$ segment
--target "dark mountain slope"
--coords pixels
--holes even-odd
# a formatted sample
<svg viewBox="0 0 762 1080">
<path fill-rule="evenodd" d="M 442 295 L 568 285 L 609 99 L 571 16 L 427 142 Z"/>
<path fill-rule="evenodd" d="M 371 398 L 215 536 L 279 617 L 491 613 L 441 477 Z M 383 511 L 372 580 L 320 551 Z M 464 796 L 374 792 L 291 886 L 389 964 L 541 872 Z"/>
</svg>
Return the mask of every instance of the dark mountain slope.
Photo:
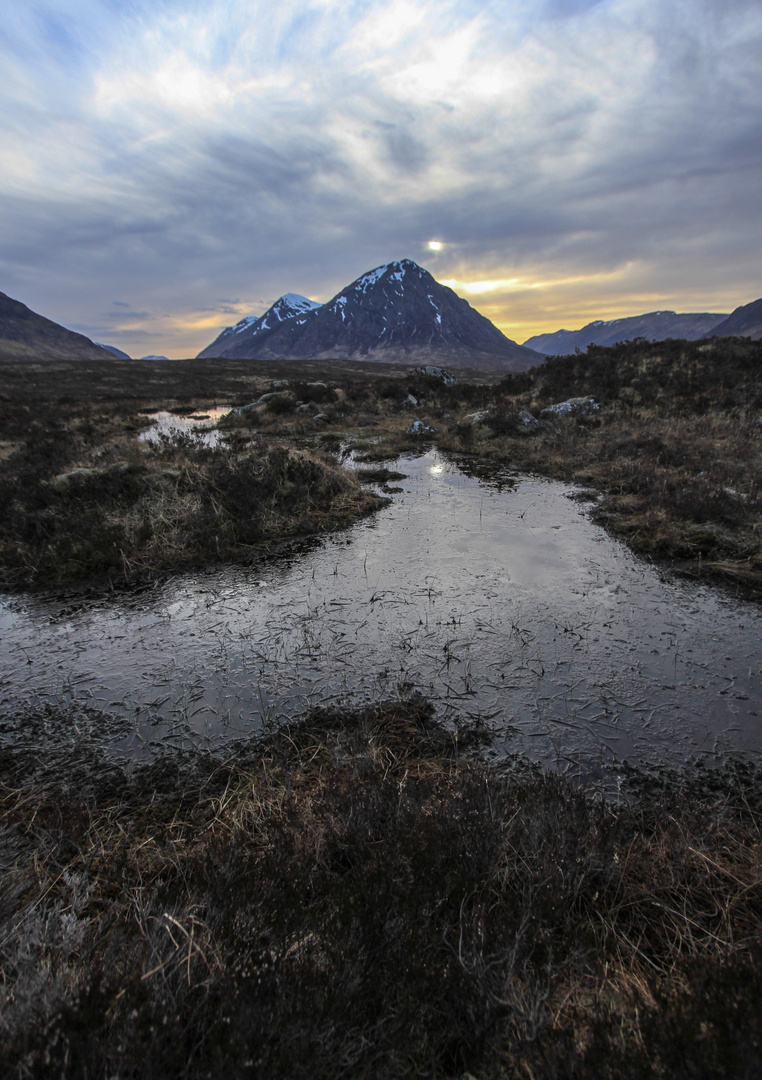
<svg viewBox="0 0 762 1080">
<path fill-rule="evenodd" d="M 746 337 L 756 340 L 762 340 L 762 298 L 737 308 L 725 320 L 704 336 L 709 337 L 724 337 L 733 336 Z"/>
<path fill-rule="evenodd" d="M 128 354 L 114 346 L 100 342 L 95 342 L 93 343 L 105 350 L 113 356 L 119 359 L 124 359 L 128 360 L 132 358 Z"/>
<path fill-rule="evenodd" d="M 62 326 L 34 312 L 22 303 L 0 292 L 0 358 L 6 359 L 55 360 L 79 360 L 112 359 L 111 354 L 83 335 L 70 331 Z"/>
<path fill-rule="evenodd" d="M 285 321 L 264 332 L 260 328 L 251 342 L 236 341 L 219 354 L 227 358 L 272 359 L 358 359 L 396 363 L 423 362 L 450 363 L 468 367 L 521 371 L 541 362 L 542 356 L 513 342 L 449 288 L 438 283 L 430 273 L 409 259 L 381 266 L 361 276 L 324 305 Z M 211 354 L 207 348 L 201 355 Z"/>
<path fill-rule="evenodd" d="M 696 340 L 706 335 L 725 319 L 727 315 L 714 313 L 687 313 L 679 314 L 672 311 L 657 311 L 641 315 L 608 321 L 598 320 L 589 323 L 577 331 L 562 330 L 529 338 L 523 345 L 547 355 L 572 355 L 578 349 L 583 352 L 591 344 L 610 346 L 638 338 L 654 341 L 676 338 L 688 340 Z"/>
</svg>

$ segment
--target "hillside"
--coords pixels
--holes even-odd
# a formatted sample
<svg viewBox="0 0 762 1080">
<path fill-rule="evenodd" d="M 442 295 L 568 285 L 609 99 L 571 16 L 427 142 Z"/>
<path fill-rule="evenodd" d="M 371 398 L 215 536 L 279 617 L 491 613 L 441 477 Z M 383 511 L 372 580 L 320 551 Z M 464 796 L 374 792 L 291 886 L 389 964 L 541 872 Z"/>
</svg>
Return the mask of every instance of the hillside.
<svg viewBox="0 0 762 1080">
<path fill-rule="evenodd" d="M 36 313 L 20 302 L 0 292 L 0 358 L 11 360 L 19 359 L 42 360 L 86 360 L 109 359 L 111 354 L 83 335 L 74 332 Z"/>
<path fill-rule="evenodd" d="M 722 337 L 733 336 L 748 337 L 754 340 L 762 340 L 762 298 L 747 304 L 736 308 L 729 317 L 704 336 L 709 337 Z"/>
</svg>

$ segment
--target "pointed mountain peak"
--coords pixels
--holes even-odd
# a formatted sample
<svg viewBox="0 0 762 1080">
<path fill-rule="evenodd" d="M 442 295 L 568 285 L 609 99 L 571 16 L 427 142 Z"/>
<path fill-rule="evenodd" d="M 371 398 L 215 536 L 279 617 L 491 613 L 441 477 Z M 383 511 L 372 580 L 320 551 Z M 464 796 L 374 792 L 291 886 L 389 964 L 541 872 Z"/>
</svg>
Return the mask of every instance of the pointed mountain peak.
<svg viewBox="0 0 762 1080">
<path fill-rule="evenodd" d="M 278 310 L 283 317 L 287 311 L 299 314 L 320 307 L 321 304 L 299 294 L 291 293 L 287 293 L 280 297 L 272 306 L 271 310 Z"/>
<path fill-rule="evenodd" d="M 364 293 L 371 287 L 384 279 L 400 281 L 408 274 L 412 277 L 421 277 L 429 273 L 412 260 L 408 259 L 394 261 L 380 266 L 364 274 L 349 286 L 348 289 L 358 289 Z"/>
</svg>

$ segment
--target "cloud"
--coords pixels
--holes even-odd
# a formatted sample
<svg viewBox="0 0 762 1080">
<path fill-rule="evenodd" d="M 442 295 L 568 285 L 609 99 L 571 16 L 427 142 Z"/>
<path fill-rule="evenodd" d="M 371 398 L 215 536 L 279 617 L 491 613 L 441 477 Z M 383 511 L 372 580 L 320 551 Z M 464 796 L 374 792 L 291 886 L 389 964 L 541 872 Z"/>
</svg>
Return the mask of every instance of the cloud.
<svg viewBox="0 0 762 1080">
<path fill-rule="evenodd" d="M 171 0 L 165 4 L 46 0 L 18 12 L 0 31 L 0 57 L 10 74 L 0 88 L 2 139 L 0 258 L 5 290 L 54 318 L 95 324 L 106 307 L 129 305 L 135 330 L 161 334 L 162 352 L 197 352 L 229 318 L 262 309 L 285 290 L 325 299 L 368 267 L 405 255 L 428 264 L 440 278 L 460 281 L 479 307 L 505 327 L 556 328 L 542 321 L 594 314 L 596 302 L 625 315 L 657 292 L 656 306 L 732 306 L 762 294 L 762 68 L 762 10 L 754 0 L 519 0 L 515 3 L 415 0 L 299 0 L 274 7 L 257 0 Z M 128 333 L 122 312 L 112 311 L 113 333 Z"/>
</svg>

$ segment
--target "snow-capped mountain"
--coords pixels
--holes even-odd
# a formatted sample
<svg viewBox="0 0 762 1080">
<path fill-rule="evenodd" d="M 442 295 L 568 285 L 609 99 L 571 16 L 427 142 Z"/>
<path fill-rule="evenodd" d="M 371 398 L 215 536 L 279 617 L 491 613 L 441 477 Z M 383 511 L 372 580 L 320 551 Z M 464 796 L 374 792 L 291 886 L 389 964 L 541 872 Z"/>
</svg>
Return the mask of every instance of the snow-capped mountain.
<svg viewBox="0 0 762 1080">
<path fill-rule="evenodd" d="M 728 315 L 713 313 L 676 313 L 670 310 L 662 310 L 641 315 L 605 321 L 596 319 L 578 330 L 562 330 L 530 337 L 523 345 L 546 355 L 572 355 L 577 348 L 584 352 L 589 344 L 608 346 L 637 338 L 655 341 L 676 338 L 688 340 L 696 340 L 712 332 Z"/>
<path fill-rule="evenodd" d="M 542 361 L 540 355 L 509 340 L 494 325 L 449 288 L 438 283 L 428 271 L 407 259 L 383 265 L 362 275 L 325 304 L 300 313 L 267 328 L 260 325 L 253 336 L 248 332 L 227 331 L 201 353 L 201 357 L 264 359 L 300 359 L 345 358 L 393 362 L 445 362 L 462 366 L 522 371 Z"/>
<path fill-rule="evenodd" d="M 261 335 L 273 330 L 286 321 L 316 309 L 321 305 L 299 294 L 287 293 L 279 298 L 263 315 L 246 317 L 233 326 L 227 328 L 206 348 L 198 354 L 199 358 L 214 357 L 241 357 L 250 358 L 250 353 L 241 351 L 251 348 Z"/>
</svg>

